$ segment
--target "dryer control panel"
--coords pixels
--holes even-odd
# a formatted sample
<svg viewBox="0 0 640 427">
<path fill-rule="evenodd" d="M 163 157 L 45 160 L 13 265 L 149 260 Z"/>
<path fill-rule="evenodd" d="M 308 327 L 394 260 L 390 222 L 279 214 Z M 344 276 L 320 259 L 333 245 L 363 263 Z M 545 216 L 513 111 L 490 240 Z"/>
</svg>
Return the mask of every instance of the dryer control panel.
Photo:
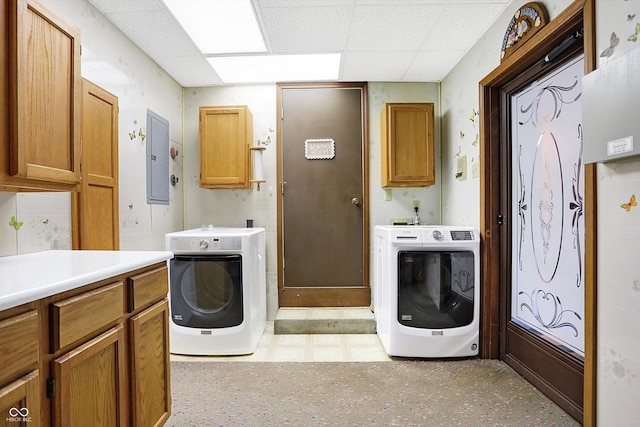
<svg viewBox="0 0 640 427">
<path fill-rule="evenodd" d="M 463 231 L 455 230 L 451 230 L 451 236 L 452 240 L 474 240 L 473 232 L 470 230 L 461 230 Z"/>
<path fill-rule="evenodd" d="M 221 236 L 217 237 L 211 236 L 202 236 L 198 237 L 174 237 L 170 239 L 169 250 L 176 252 L 188 252 L 193 253 L 204 252 L 237 251 L 241 250 L 242 246 L 242 240 L 241 236 Z"/>
</svg>

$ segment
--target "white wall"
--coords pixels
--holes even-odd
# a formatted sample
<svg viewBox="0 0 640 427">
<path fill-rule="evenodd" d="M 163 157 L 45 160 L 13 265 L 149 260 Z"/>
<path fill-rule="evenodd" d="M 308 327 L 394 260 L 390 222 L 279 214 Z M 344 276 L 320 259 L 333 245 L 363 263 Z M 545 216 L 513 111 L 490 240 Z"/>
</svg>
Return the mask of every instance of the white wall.
<svg viewBox="0 0 640 427">
<path fill-rule="evenodd" d="M 628 212 L 620 206 L 629 202 L 632 193 L 640 198 L 640 158 L 597 165 L 597 190 L 598 196 L 597 219 L 597 241 L 598 247 L 597 284 L 598 288 L 597 311 L 597 411 L 598 425 L 640 426 L 640 333 L 640 323 L 638 319 L 638 307 L 640 303 L 640 265 L 637 260 L 640 249 L 640 207 L 634 207 Z M 614 0 L 596 0 L 597 52 L 600 54 L 611 45 L 612 32 L 620 39 L 611 56 L 599 56 L 599 67 L 616 60 L 632 49 L 640 49 L 639 42 L 628 40 L 640 24 L 640 0 L 628 0 L 623 2 Z M 615 111 L 603 111 L 603 114 L 616 114 Z M 628 78 L 640 78 L 636 75 Z M 640 99 L 636 105 L 640 108 Z"/>
<path fill-rule="evenodd" d="M 412 200 L 420 200 L 420 218 L 422 224 L 440 224 L 440 191 L 441 187 L 440 170 L 440 125 L 439 84 L 433 83 L 386 83 L 374 82 L 368 84 L 369 134 L 370 220 L 372 234 L 374 225 L 387 225 L 390 218 L 414 216 Z M 434 131 L 435 145 L 436 184 L 428 187 L 408 188 L 391 188 L 392 200 L 385 202 L 385 192 L 381 185 L 381 147 L 380 114 L 385 104 L 391 102 L 434 102 L 435 127 Z"/>
<path fill-rule="evenodd" d="M 619 206 L 628 202 L 632 193 L 640 197 L 640 160 L 635 159 L 598 165 L 598 216 L 597 338 L 597 409 L 598 425 L 636 426 L 640 424 L 640 358 L 640 324 L 637 320 L 637 308 L 640 303 L 640 266 L 637 255 L 640 251 L 640 208 L 636 207 L 627 212 Z M 478 130 L 469 119 L 473 109 L 478 109 L 479 103 L 478 82 L 499 65 L 499 54 L 503 35 L 514 11 L 522 6 L 522 2 L 514 2 L 442 83 L 442 155 L 443 223 L 479 225 L 479 180 L 460 182 L 454 178 L 456 154 L 459 150 L 469 158 L 478 156 L 478 147 L 471 144 Z M 640 48 L 637 42 L 628 40 L 640 22 L 640 0 L 596 0 L 597 51 L 599 55 L 610 45 L 611 36 L 614 31 L 620 40 L 611 57 L 599 57 L 600 65 L 618 58 L 631 49 Z M 571 0 L 555 1 L 543 1 L 552 19 L 569 5 Z M 602 114 L 616 114 L 609 110 Z"/>
<path fill-rule="evenodd" d="M 81 70 L 82 76 L 117 96 L 119 104 L 118 135 L 119 139 L 120 245 L 121 250 L 164 250 L 164 233 L 182 229 L 183 223 L 182 185 L 170 188 L 170 205 L 148 205 L 146 201 L 146 143 L 138 136 L 131 140 L 129 133 L 146 131 L 146 115 L 149 108 L 170 122 L 170 144 L 182 154 L 182 88 L 174 80 L 118 30 L 86 0 L 42 0 L 56 13 L 80 29 L 82 48 Z M 0 256 L 52 249 L 71 249 L 71 220 L 70 197 L 68 193 L 44 193 L 28 194 L 0 193 Z M 182 177 L 182 155 L 170 161 L 170 173 Z M 8 224 L 13 215 L 24 225 L 18 230 Z"/>
<path fill-rule="evenodd" d="M 470 120 L 473 111 L 479 111 L 479 82 L 500 64 L 500 53 L 504 34 L 513 15 L 525 2 L 516 2 L 512 3 L 442 82 L 441 102 L 442 102 L 442 220 L 445 224 L 479 227 L 480 217 L 480 183 L 479 178 L 472 178 L 472 162 L 477 162 L 479 158 L 479 145 L 476 141 L 478 137 L 479 127 L 479 117 L 474 121 Z M 552 19 L 573 2 L 570 0 L 546 0 L 538 3 L 543 3 Z M 455 178 L 458 157 L 467 155 L 467 179 L 462 181 Z"/>
<path fill-rule="evenodd" d="M 254 219 L 254 226 L 266 228 L 267 276 L 267 315 L 269 319 L 274 319 L 278 308 L 277 283 L 277 193 L 280 184 L 276 180 L 276 146 L 279 142 L 276 137 L 277 122 L 276 113 L 276 85 L 271 85 L 194 88 L 185 89 L 184 127 L 185 131 L 184 144 L 185 156 L 184 167 L 186 227 L 192 228 L 204 225 L 243 227 L 249 217 Z M 261 190 L 213 190 L 199 188 L 198 107 L 214 105 L 247 105 L 253 114 L 254 122 L 254 139 L 263 141 L 270 137 L 272 142 L 264 153 L 264 173 L 267 182 L 261 185 Z M 389 218 L 413 216 L 412 200 L 421 200 L 421 216 L 424 223 L 438 223 L 440 219 L 440 197 L 439 184 L 424 188 L 392 189 L 392 201 L 385 201 L 381 186 L 380 151 L 380 113 L 385 102 L 434 102 L 436 107 L 435 116 L 439 115 L 438 100 L 438 85 L 423 83 L 368 83 L 369 134 L 370 226 L 388 223 Z M 436 135 L 436 176 L 439 176 L 439 139 Z M 435 133 L 439 136 L 439 123 L 437 119 Z"/>
</svg>

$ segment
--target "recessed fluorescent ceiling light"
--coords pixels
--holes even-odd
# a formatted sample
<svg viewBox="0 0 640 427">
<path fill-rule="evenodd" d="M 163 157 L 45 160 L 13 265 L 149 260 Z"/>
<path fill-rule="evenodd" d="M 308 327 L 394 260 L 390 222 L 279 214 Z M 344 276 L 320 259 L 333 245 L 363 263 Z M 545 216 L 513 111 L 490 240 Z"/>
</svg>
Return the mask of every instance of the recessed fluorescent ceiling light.
<svg viewBox="0 0 640 427">
<path fill-rule="evenodd" d="M 203 54 L 237 53 L 256 52 L 266 52 L 266 47 L 251 4 L 250 0 L 164 0 L 164 2 L 175 17 Z"/>
<path fill-rule="evenodd" d="M 294 81 L 338 80 L 341 54 L 337 53 L 331 54 L 284 55 L 239 56 L 225 57 L 211 57 L 207 58 L 220 78 L 226 83 L 260 83 Z"/>
</svg>

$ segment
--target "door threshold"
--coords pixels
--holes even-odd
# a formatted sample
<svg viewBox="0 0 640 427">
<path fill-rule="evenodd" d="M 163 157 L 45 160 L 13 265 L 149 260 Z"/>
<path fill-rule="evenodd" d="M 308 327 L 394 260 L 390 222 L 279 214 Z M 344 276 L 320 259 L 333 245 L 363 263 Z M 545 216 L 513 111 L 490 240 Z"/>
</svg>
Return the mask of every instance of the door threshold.
<svg viewBox="0 0 640 427">
<path fill-rule="evenodd" d="M 369 307 L 285 307 L 279 309 L 274 322 L 274 334 L 375 334 L 377 329 L 373 313 Z"/>
</svg>

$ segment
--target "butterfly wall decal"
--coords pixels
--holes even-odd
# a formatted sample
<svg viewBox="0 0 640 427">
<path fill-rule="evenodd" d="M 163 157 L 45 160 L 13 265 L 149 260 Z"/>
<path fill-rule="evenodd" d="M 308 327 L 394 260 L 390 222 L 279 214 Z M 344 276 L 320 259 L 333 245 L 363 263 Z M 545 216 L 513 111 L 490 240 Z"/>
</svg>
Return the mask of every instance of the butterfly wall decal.
<svg viewBox="0 0 640 427">
<path fill-rule="evenodd" d="M 616 47 L 617 47 L 620 41 L 615 32 L 612 32 L 610 39 L 610 46 L 605 49 L 604 50 L 601 54 L 600 57 L 607 57 L 607 58 L 612 56 Z"/>
<path fill-rule="evenodd" d="M 147 134 L 143 133 L 142 128 L 140 128 L 138 134 L 143 142 L 146 137 L 146 135 Z"/>
<path fill-rule="evenodd" d="M 22 227 L 23 223 L 24 222 L 18 222 L 15 216 L 13 216 L 10 218 L 9 225 L 12 227 L 17 231 Z"/>
<path fill-rule="evenodd" d="M 636 24 L 635 33 L 629 36 L 627 40 L 629 41 L 636 42 L 640 33 L 640 23 L 638 23 Z"/>
<path fill-rule="evenodd" d="M 133 132 L 129 132 L 129 136 L 131 140 L 135 139 L 136 137 L 136 133 L 135 128 Z"/>
<path fill-rule="evenodd" d="M 629 203 L 624 203 L 619 206 L 624 209 L 628 212 L 632 209 L 630 208 L 637 206 L 637 203 L 635 194 L 632 194 L 630 198 L 630 199 Z"/>
<path fill-rule="evenodd" d="M 635 19 L 636 14 L 631 15 L 630 13 L 627 17 L 627 21 L 629 22 L 633 21 L 634 17 Z"/>
<path fill-rule="evenodd" d="M 476 119 L 478 118 L 479 114 L 475 109 L 474 107 L 472 110 L 472 112 L 469 118 L 471 121 L 475 123 Z"/>
</svg>

